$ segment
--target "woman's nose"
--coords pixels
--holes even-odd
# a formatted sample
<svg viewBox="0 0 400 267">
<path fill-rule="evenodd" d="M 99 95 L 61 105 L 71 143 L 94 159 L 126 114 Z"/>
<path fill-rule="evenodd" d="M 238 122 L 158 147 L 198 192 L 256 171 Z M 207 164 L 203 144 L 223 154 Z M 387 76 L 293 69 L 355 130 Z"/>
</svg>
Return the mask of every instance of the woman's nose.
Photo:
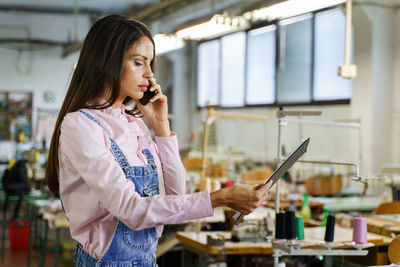
<svg viewBox="0 0 400 267">
<path fill-rule="evenodd" d="M 147 66 L 146 73 L 145 71 L 144 76 L 148 79 L 153 78 L 154 75 L 152 70 L 150 65 L 148 68 Z"/>
</svg>

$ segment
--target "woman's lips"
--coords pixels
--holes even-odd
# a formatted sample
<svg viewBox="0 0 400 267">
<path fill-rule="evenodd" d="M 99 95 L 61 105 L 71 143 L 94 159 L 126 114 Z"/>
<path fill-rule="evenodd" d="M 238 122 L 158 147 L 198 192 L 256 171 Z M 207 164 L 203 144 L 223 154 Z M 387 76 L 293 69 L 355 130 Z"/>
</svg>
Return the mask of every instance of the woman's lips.
<svg viewBox="0 0 400 267">
<path fill-rule="evenodd" d="M 138 86 L 142 92 L 146 92 L 147 90 L 147 86 L 145 85 L 140 85 Z"/>
</svg>

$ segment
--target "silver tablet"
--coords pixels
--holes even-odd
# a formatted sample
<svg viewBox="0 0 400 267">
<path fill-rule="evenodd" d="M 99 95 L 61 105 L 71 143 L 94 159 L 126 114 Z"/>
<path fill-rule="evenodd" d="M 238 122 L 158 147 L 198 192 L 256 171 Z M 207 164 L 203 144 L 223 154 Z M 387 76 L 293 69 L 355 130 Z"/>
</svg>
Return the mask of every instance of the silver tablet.
<svg viewBox="0 0 400 267">
<path fill-rule="evenodd" d="M 268 190 L 280 179 L 285 172 L 287 172 L 292 165 L 307 151 L 308 143 L 309 145 L 310 138 L 308 138 L 297 147 L 285 160 L 274 172 L 265 183 L 266 184 L 271 181 L 272 181 L 270 186 Z M 244 215 L 239 212 L 237 212 L 233 217 L 234 221 L 235 219 L 235 224 L 238 224 L 244 216 Z"/>
</svg>

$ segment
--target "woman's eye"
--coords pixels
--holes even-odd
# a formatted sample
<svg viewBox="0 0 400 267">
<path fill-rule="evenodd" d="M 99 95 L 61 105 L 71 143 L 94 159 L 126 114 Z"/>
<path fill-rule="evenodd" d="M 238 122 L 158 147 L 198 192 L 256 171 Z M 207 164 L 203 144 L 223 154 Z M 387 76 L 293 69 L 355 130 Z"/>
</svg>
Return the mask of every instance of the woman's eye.
<svg viewBox="0 0 400 267">
<path fill-rule="evenodd" d="M 137 61 L 134 61 L 135 66 L 142 66 L 143 64 Z"/>
</svg>

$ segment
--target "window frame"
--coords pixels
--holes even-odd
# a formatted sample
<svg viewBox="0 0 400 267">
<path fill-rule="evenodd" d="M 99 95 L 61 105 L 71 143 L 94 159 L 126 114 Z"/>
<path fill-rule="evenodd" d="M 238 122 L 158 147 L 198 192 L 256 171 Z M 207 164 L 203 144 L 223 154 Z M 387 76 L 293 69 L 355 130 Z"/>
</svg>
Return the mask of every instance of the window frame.
<svg viewBox="0 0 400 267">
<path fill-rule="evenodd" d="M 351 98 L 345 99 L 314 101 L 314 82 L 315 52 L 315 27 L 316 23 L 315 16 L 318 13 L 334 9 L 340 9 L 340 7 L 334 6 L 299 15 L 284 19 L 288 19 L 307 14 L 311 14 L 311 28 L 311 67 L 311 80 L 310 87 L 311 101 L 307 102 L 277 103 L 278 87 L 279 51 L 279 30 L 280 32 L 279 20 L 267 21 L 262 21 L 251 25 L 248 29 L 244 30 L 246 37 L 246 44 L 244 64 L 245 64 L 244 79 L 244 105 L 235 107 L 225 107 L 221 106 L 221 91 L 219 88 L 219 107 L 222 109 L 232 109 L 249 108 L 270 107 L 295 106 L 311 106 L 334 105 L 349 105 L 351 102 Z M 273 25 L 275 25 L 275 63 L 274 67 L 275 77 L 275 102 L 268 104 L 246 104 L 246 96 L 248 93 L 247 83 L 248 75 L 247 64 L 248 58 L 247 56 L 248 32 L 252 30 Z M 199 54 L 198 45 L 202 43 L 219 39 L 220 41 L 221 37 L 211 38 L 197 42 L 195 59 L 196 81 L 195 80 L 196 88 L 196 104 L 198 109 L 202 109 L 202 106 L 198 106 L 198 98 L 197 100 L 198 92 L 197 82 L 198 76 L 198 60 Z M 220 89 L 221 82 L 220 78 L 218 82 Z M 219 75 L 221 78 L 221 68 L 219 71 Z M 221 59 L 221 52 L 220 54 L 220 61 Z M 220 46 L 221 48 L 221 41 Z"/>
</svg>

